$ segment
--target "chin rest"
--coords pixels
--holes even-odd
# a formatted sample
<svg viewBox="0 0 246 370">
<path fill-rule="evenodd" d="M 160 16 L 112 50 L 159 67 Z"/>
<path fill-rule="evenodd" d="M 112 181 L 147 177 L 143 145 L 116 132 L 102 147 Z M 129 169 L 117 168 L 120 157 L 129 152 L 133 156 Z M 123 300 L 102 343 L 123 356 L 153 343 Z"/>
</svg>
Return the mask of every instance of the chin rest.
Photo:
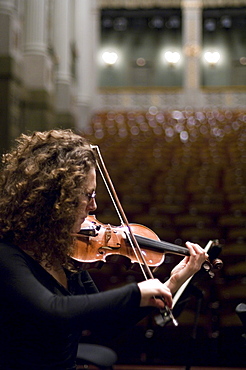
<svg viewBox="0 0 246 370">
<path fill-rule="evenodd" d="M 90 344 L 80 343 L 78 347 L 77 356 L 77 365 L 82 365 L 85 367 L 91 364 L 97 367 L 101 370 L 109 370 L 113 369 L 113 366 L 117 360 L 117 356 L 115 352 L 111 349 L 107 347 L 99 345 L 94 344 Z"/>
</svg>

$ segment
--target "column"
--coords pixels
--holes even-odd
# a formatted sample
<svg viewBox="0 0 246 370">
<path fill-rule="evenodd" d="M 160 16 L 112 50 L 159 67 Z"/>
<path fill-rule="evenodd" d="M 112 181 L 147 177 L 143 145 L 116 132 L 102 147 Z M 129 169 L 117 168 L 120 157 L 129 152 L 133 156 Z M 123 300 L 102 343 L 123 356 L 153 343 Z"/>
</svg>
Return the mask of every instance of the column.
<svg viewBox="0 0 246 370">
<path fill-rule="evenodd" d="M 0 106 L 1 115 L 0 116 L 0 153 L 4 152 L 8 150 L 14 138 L 19 135 L 22 129 L 21 98 L 22 100 L 22 66 L 21 43 L 22 34 L 20 18 L 17 10 L 18 2 L 14 0 L 0 0 L 0 89 L 1 93 Z"/>
<path fill-rule="evenodd" d="M 45 0 L 25 0 L 24 27 L 25 34 L 24 39 L 24 61 L 23 76 L 26 89 L 25 108 L 25 128 L 32 131 L 37 130 L 46 130 L 52 128 L 54 124 L 54 105 L 53 101 L 54 85 L 54 63 L 53 63 L 51 46 L 48 42 L 48 37 L 50 33 L 50 26 L 49 12 L 52 2 Z"/>
<path fill-rule="evenodd" d="M 92 98 L 92 109 L 98 106 L 97 102 L 98 82 L 98 53 L 100 41 L 100 11 L 97 5 L 97 1 L 93 0 L 92 15 L 92 54 L 93 62 L 92 69 L 93 67 L 92 74 L 91 84 Z"/>
<path fill-rule="evenodd" d="M 48 32 L 48 4 L 47 0 L 26 0 L 25 15 L 25 19 L 24 23 L 25 27 L 24 54 L 24 79 L 27 87 L 33 89 L 44 89 L 48 91 L 52 90 L 53 87 L 52 82 L 52 62 L 48 52 L 47 38 Z"/>
<path fill-rule="evenodd" d="M 73 125 L 73 119 L 71 115 L 71 96 L 72 92 L 71 85 L 71 53 L 70 22 L 71 0 L 54 0 L 53 17 L 54 22 L 53 26 L 54 30 L 53 41 L 54 49 L 57 62 L 55 77 L 55 106 L 57 118 L 57 121 L 60 125 L 68 127 Z"/>
<path fill-rule="evenodd" d="M 76 0 L 75 7 L 75 32 L 76 44 L 78 52 L 77 65 L 77 75 L 78 91 L 77 95 L 78 127 L 81 129 L 87 125 L 89 121 L 92 107 L 93 105 L 93 99 L 95 95 L 96 63 L 96 59 L 94 43 L 96 39 L 94 33 L 97 14 L 96 8 L 97 6 L 95 0 Z"/>
<path fill-rule="evenodd" d="M 15 9 L 15 1 L 13 0 L 0 0 L 0 55 L 9 55 L 11 51 L 11 43 L 12 23 L 13 16 Z"/>
<path fill-rule="evenodd" d="M 200 75 L 200 63 L 201 49 L 202 27 L 202 0 L 182 0 L 181 7 L 182 5 L 182 10 L 183 28 L 182 32 L 183 36 L 183 49 L 185 61 L 184 76 L 184 104 L 185 106 L 189 105 L 195 108 L 201 107 Z"/>
<path fill-rule="evenodd" d="M 56 74 L 56 83 L 60 83 L 69 84 L 71 76 L 69 70 L 70 66 L 69 31 L 69 0 L 54 0 L 54 38 L 53 42 L 55 51 L 58 61 L 57 69 Z"/>
</svg>

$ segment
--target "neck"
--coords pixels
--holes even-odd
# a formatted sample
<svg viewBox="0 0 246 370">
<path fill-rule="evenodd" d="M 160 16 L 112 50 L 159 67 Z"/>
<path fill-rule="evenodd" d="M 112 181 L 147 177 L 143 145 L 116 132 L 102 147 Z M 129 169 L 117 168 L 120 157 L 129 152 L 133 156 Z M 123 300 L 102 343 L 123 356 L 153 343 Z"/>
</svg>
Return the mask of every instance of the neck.
<svg viewBox="0 0 246 370">
<path fill-rule="evenodd" d="M 62 266 L 58 261 L 52 265 L 48 265 L 46 260 L 43 260 L 40 264 L 57 282 L 58 280 L 58 283 L 67 289 L 68 289 L 67 279 L 66 275 Z"/>
</svg>

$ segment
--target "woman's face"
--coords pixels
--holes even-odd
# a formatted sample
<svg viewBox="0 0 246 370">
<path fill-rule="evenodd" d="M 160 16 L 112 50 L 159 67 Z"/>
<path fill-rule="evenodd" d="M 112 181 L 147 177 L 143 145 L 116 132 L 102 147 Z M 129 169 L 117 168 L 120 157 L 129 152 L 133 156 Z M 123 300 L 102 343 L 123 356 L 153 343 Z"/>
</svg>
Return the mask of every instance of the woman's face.
<svg viewBox="0 0 246 370">
<path fill-rule="evenodd" d="M 85 190 L 83 194 L 81 195 L 80 202 L 78 209 L 78 214 L 77 219 L 74 225 L 72 232 L 77 233 L 79 232 L 81 228 L 81 224 L 84 222 L 86 217 L 88 216 L 89 212 L 95 211 L 97 207 L 95 199 L 96 181 L 96 172 L 95 168 L 93 168 L 89 171 L 85 185 Z"/>
</svg>

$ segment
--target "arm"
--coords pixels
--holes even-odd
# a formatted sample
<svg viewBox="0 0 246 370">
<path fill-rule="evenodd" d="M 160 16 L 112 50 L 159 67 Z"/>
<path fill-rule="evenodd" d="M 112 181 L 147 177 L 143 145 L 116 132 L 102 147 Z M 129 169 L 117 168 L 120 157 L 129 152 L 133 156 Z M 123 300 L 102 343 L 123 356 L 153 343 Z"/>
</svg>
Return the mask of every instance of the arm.
<svg viewBox="0 0 246 370">
<path fill-rule="evenodd" d="M 6 308 L 10 306 L 17 309 L 20 313 L 45 320 L 47 323 L 52 322 L 60 322 L 63 324 L 67 322 L 76 324 L 85 323 L 87 327 L 100 321 L 103 316 L 110 319 L 111 315 L 116 313 L 120 316 L 126 315 L 139 309 L 140 296 L 140 292 L 136 284 L 131 284 L 120 288 L 105 292 L 95 294 L 71 296 L 72 295 L 62 296 L 58 295 L 51 291 L 48 287 L 50 283 L 45 284 L 45 280 L 38 279 L 36 272 L 38 270 L 43 271 L 42 267 L 23 252 L 15 247 L 0 245 L 0 277 L 1 281 L 0 290 Z"/>
</svg>

